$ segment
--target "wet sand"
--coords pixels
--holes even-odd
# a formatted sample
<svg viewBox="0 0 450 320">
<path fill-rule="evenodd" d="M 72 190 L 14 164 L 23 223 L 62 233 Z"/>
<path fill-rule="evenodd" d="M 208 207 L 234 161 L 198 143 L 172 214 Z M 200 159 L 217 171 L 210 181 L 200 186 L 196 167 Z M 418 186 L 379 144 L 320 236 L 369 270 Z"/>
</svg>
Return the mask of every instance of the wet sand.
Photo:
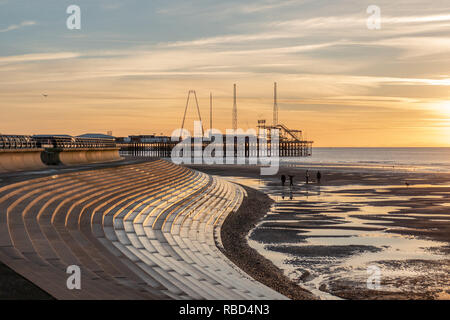
<svg viewBox="0 0 450 320">
<path fill-rule="evenodd" d="M 313 295 L 300 287 L 281 272 L 272 262 L 261 255 L 254 249 L 249 246 L 246 240 L 246 236 L 250 230 L 254 228 L 257 222 L 263 218 L 274 202 L 263 193 L 248 187 L 244 187 L 249 195 L 244 200 L 238 211 L 229 215 L 222 226 L 221 233 L 221 237 L 224 248 L 219 248 L 230 260 L 256 280 L 272 288 L 290 298 L 298 300 L 311 299 L 316 299 Z"/>
<path fill-rule="evenodd" d="M 312 292 L 315 296 L 325 299 L 341 298 L 350 299 L 450 299 L 450 174 L 440 174 L 379 170 L 352 171 L 347 168 L 344 172 L 338 168 L 320 168 L 323 174 L 322 183 L 304 184 L 305 169 L 299 168 L 281 168 L 279 175 L 275 177 L 259 177 L 259 168 L 248 166 L 216 166 L 189 166 L 211 174 L 226 176 L 239 183 L 264 191 L 275 201 L 275 206 L 250 233 L 246 241 L 241 238 L 228 245 L 228 251 L 233 252 L 236 242 L 246 242 L 261 255 L 270 260 L 279 273 L 289 277 L 292 282 Z M 381 271 L 380 288 L 367 288 L 368 266 L 376 266 Z M 281 188 L 279 178 L 282 173 L 295 175 L 292 196 L 289 187 Z M 309 175 L 314 176 L 316 171 L 311 171 Z"/>
</svg>

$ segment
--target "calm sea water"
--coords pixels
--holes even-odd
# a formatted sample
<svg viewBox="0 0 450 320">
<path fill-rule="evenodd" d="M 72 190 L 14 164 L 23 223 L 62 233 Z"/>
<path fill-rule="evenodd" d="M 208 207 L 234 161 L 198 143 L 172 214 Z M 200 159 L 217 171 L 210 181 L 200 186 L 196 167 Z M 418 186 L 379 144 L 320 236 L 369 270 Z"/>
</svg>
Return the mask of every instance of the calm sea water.
<svg viewBox="0 0 450 320">
<path fill-rule="evenodd" d="M 332 167 L 342 168 L 343 170 L 357 167 L 363 169 L 375 169 L 402 170 L 422 172 L 450 172 L 450 148 L 320 148 L 313 148 L 313 153 L 311 157 L 297 158 L 284 158 L 280 159 L 280 164 L 286 166 L 292 166 L 309 168 Z M 198 159 L 200 164 L 203 159 Z M 166 158 L 170 161 L 172 159 Z"/>
<path fill-rule="evenodd" d="M 450 172 L 450 148 L 313 148 L 313 153 L 312 157 L 302 158 L 283 158 L 281 162 L 285 164 L 302 165 L 309 165 L 326 166 L 333 165 L 345 167 L 346 166 L 374 167 L 393 168 L 422 171 Z"/>
</svg>

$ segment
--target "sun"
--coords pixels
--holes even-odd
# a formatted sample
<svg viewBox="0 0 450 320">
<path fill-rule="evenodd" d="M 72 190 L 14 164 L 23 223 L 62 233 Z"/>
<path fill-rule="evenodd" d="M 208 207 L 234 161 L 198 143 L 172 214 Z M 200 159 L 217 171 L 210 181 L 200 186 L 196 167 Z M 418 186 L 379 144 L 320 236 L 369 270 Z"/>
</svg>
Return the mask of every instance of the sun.
<svg viewBox="0 0 450 320">
<path fill-rule="evenodd" d="M 438 112 L 446 117 L 450 117 L 450 101 L 443 101 L 437 105 L 437 110 Z"/>
</svg>

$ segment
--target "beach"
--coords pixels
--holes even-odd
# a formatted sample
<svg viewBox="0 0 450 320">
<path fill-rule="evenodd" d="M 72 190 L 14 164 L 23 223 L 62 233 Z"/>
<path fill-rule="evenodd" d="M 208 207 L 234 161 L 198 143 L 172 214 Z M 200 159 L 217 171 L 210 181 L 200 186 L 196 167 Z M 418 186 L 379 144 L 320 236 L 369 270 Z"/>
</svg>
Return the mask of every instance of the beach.
<svg viewBox="0 0 450 320">
<path fill-rule="evenodd" d="M 221 176 L 252 189 L 265 193 L 273 201 L 270 206 L 266 201 L 256 200 L 260 205 L 254 205 L 250 211 L 242 208 L 240 218 L 233 220 L 233 214 L 225 221 L 224 230 L 235 228 L 247 233 L 246 237 L 236 236 L 224 241 L 225 251 L 228 257 L 251 276 L 294 299 L 450 299 L 450 174 L 445 172 L 430 172 L 414 170 L 395 170 L 384 167 L 337 166 L 323 165 L 303 165 L 282 166 L 277 176 L 260 176 L 259 167 L 244 165 L 214 165 L 210 166 L 190 165 L 189 167 L 211 174 Z M 280 179 L 282 174 L 295 176 L 292 190 L 288 184 L 283 188 Z M 379 275 L 379 286 L 371 287 L 368 280 L 372 275 Z M 320 185 L 315 181 L 317 169 L 321 171 L 322 179 Z M 305 168 L 309 168 L 310 184 L 305 184 Z M 262 199 L 260 194 L 249 192 L 249 198 Z M 250 222 L 242 227 L 246 214 L 251 215 Z M 290 280 L 291 284 L 278 280 L 285 277 Z M 298 294 L 292 294 L 293 286 L 297 286 Z M 376 269 L 379 274 L 371 274 Z M 271 272 L 262 272 L 270 268 Z"/>
<path fill-rule="evenodd" d="M 216 242 L 216 246 L 240 269 L 259 282 L 294 300 L 338 299 L 450 299 L 450 173 L 418 171 L 407 168 L 394 170 L 381 166 L 365 166 L 296 163 L 282 166 L 278 174 L 273 176 L 260 176 L 260 167 L 245 165 L 189 165 L 193 169 L 217 176 L 243 186 L 247 195 L 237 210 L 229 214 L 220 229 L 222 243 Z M 36 178 L 51 177 L 55 179 L 66 174 L 83 174 L 95 169 L 119 169 L 124 165 L 141 165 L 153 160 L 131 158 L 121 162 L 70 167 L 59 167 L 33 172 L 22 172 L 3 174 L 0 183 L 4 185 L 28 181 L 31 175 Z M 3 291 L 3 298 L 29 299 L 52 299 L 50 295 L 4 265 L 0 264 L 0 272 L 4 277 L 1 284 L 2 288 L 14 288 L 18 290 Z M 293 176 L 293 186 L 289 187 L 289 179 L 283 188 L 280 175 Z M 321 184 L 316 179 L 316 174 L 319 169 L 322 174 Z M 309 175 L 309 183 L 304 182 L 307 168 Z"/>
</svg>

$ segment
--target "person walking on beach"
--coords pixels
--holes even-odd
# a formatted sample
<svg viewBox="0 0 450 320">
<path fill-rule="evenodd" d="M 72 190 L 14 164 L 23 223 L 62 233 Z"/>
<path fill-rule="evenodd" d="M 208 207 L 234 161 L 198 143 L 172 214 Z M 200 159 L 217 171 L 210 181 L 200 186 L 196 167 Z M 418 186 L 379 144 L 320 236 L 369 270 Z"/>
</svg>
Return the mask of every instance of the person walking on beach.
<svg viewBox="0 0 450 320">
<path fill-rule="evenodd" d="M 283 188 L 285 186 L 286 178 L 286 176 L 285 175 L 281 175 L 281 181 Z"/>
<path fill-rule="evenodd" d="M 310 183 L 309 182 L 309 170 L 306 170 L 305 177 L 306 184 Z"/>
<path fill-rule="evenodd" d="M 320 184 L 322 175 L 320 171 L 317 171 L 317 183 Z"/>
<path fill-rule="evenodd" d="M 293 180 L 294 176 L 293 175 L 289 175 L 290 186 L 292 189 L 293 185 Z"/>
</svg>

